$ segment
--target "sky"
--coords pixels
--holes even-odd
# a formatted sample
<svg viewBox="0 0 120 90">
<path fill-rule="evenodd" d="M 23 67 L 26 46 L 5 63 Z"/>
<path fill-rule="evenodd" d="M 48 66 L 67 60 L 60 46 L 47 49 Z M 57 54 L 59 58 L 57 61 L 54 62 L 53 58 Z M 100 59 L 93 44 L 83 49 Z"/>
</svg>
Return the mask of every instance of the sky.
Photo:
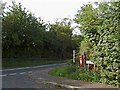
<svg viewBox="0 0 120 90">
<path fill-rule="evenodd" d="M 88 3 L 89 2 L 94 2 L 99 0 L 13 0 L 16 1 L 17 5 L 20 2 L 24 8 L 25 7 L 28 10 L 32 12 L 36 17 L 41 17 L 42 20 L 46 22 L 54 23 L 57 19 L 70 18 L 72 19 L 76 16 L 74 15 L 78 13 L 76 12 L 81 9 L 79 8 L 83 6 L 83 5 Z M 5 0 L 2 2 L 7 2 L 7 6 L 10 5 L 11 5 L 11 0 Z"/>
</svg>

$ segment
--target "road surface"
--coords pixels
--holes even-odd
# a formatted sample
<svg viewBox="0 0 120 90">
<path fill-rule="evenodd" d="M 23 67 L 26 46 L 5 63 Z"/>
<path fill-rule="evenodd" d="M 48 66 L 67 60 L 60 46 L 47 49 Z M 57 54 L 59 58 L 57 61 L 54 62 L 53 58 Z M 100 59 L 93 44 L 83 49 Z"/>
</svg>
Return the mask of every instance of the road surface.
<svg viewBox="0 0 120 90">
<path fill-rule="evenodd" d="M 38 82 L 36 82 L 31 79 L 29 79 L 31 78 L 27 75 L 34 72 L 35 71 L 39 70 L 43 70 L 47 68 L 54 68 L 62 65 L 64 64 L 52 64 L 50 65 L 46 65 L 31 67 L 19 68 L 7 69 L 3 69 L 2 71 L 2 75 L 0 75 L 1 78 L 2 76 L 2 88 L 13 88 L 11 89 L 16 88 L 30 88 L 28 89 L 32 88 L 36 89 L 41 88 L 56 88 L 51 85 L 47 84 L 46 84 L 42 82 L 36 83 Z M 4 89 L 2 90 L 7 90 L 5 89 Z"/>
</svg>

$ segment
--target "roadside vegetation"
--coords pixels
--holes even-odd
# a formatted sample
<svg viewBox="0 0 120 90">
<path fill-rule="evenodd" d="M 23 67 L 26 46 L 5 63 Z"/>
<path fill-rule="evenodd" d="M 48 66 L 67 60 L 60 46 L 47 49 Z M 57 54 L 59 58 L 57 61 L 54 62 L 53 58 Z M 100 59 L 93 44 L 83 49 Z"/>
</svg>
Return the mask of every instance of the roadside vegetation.
<svg viewBox="0 0 120 90">
<path fill-rule="evenodd" d="M 80 29 L 84 38 L 84 40 L 86 43 L 83 43 L 83 47 L 87 43 L 87 47 L 84 49 L 82 49 L 82 46 L 80 51 L 83 50 L 82 52 L 84 52 L 88 55 L 89 59 L 96 63 L 97 67 L 97 73 L 98 71 L 101 77 L 100 80 L 100 82 L 107 84 L 114 85 L 120 87 L 120 1 L 116 2 L 108 2 L 94 3 L 94 5 L 97 7 L 93 7 L 93 4 L 89 4 L 83 6 L 78 12 L 75 19 L 78 24 L 80 24 Z"/>
<path fill-rule="evenodd" d="M 35 66 L 43 65 L 50 64 L 54 64 L 65 63 L 69 60 L 60 60 L 54 59 L 50 59 L 46 58 L 48 59 L 42 58 L 44 59 L 40 58 L 10 58 L 12 59 L 5 58 L 7 59 L 3 58 L 2 65 L 3 68 L 11 68 L 22 67 Z"/>
<path fill-rule="evenodd" d="M 68 77 L 79 80 L 96 81 L 106 84 L 114 85 L 115 86 L 120 87 L 120 1 L 117 2 L 114 2 L 94 3 L 94 6 L 97 6 L 95 7 L 93 7 L 93 4 L 87 4 L 82 7 L 81 8 L 76 15 L 75 21 L 80 25 L 79 27 L 83 37 L 83 40 L 80 45 L 80 54 L 86 54 L 88 59 L 96 63 L 97 67 L 96 72 L 99 72 L 99 76 L 97 73 L 97 75 L 93 74 L 96 73 L 92 70 L 88 73 L 87 71 L 83 72 L 86 69 L 80 68 L 78 68 L 77 65 L 67 65 L 53 70 L 48 73 L 55 75 Z"/>
<path fill-rule="evenodd" d="M 35 65 L 46 64 L 51 63 L 64 62 L 63 60 L 69 59 L 72 58 L 72 50 L 79 46 L 79 42 L 81 41 L 82 37 L 81 35 L 73 35 L 73 29 L 71 26 L 72 21 L 68 18 L 65 18 L 59 21 L 60 22 L 56 21 L 53 25 L 53 23 L 46 23 L 39 17 L 40 18 L 36 18 L 34 14 L 26 9 L 25 7 L 24 9 L 20 3 L 18 4 L 14 1 L 12 1 L 12 5 L 6 8 L 5 4 L 3 4 L 2 24 L 2 55 L 3 61 L 2 59 L 3 65 L 3 67 L 9 67 L 7 66 L 14 67 Z"/>
<path fill-rule="evenodd" d="M 55 69 L 49 72 L 51 74 L 61 76 L 68 77 L 79 80 L 83 80 L 99 82 L 116 86 L 120 87 L 120 1 L 112 2 L 104 2 L 98 3 L 96 2 L 91 4 L 91 3 L 85 5 L 79 10 L 75 16 L 74 20 L 72 20 L 68 18 L 64 18 L 59 21 L 57 21 L 54 23 L 46 23 L 40 18 L 36 18 L 32 12 L 28 11 L 19 4 L 18 5 L 13 1 L 12 0 L 13 5 L 11 6 L 6 10 L 4 6 L 3 5 L 2 24 L 2 50 L 3 66 L 22 66 L 37 65 L 49 63 L 54 62 L 62 62 L 62 60 L 70 59 L 73 55 L 72 54 L 74 49 L 78 53 L 80 53 L 76 55 L 76 60 L 77 62 L 79 58 L 79 54 L 86 54 L 88 59 L 96 63 L 97 68 L 96 71 L 91 70 L 88 73 L 86 68 L 79 68 L 79 65 L 70 63 L 65 66 Z M 73 35 L 72 31 L 76 28 L 72 28 L 71 26 L 73 22 L 77 23 L 81 33 L 81 35 Z M 32 58 L 30 59 L 27 58 Z M 38 59 L 35 58 L 40 58 Z"/>
<path fill-rule="evenodd" d="M 87 67 L 82 67 L 80 68 L 79 64 L 75 65 L 77 64 L 72 63 L 72 60 L 70 63 L 70 61 L 67 63 L 68 64 L 54 69 L 50 70 L 48 73 L 54 76 L 66 77 L 72 79 L 76 80 L 80 80 L 94 82 L 99 82 L 100 78 L 100 74 L 96 71 L 93 70 L 89 71 L 88 71 Z"/>
</svg>

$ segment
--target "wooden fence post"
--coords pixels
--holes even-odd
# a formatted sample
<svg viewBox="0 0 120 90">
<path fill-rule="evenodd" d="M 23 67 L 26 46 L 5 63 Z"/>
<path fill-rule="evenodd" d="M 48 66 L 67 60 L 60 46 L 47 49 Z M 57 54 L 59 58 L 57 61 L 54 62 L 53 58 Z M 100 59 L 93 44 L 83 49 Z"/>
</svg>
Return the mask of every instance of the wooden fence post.
<svg viewBox="0 0 120 90">
<path fill-rule="evenodd" d="M 73 50 L 73 63 L 75 63 L 75 50 Z"/>
</svg>

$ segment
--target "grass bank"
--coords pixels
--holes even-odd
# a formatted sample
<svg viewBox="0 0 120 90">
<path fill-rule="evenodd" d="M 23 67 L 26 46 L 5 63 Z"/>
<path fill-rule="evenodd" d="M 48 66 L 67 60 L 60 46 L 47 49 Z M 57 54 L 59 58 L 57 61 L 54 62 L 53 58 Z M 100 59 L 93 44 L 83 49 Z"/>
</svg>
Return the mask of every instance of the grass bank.
<svg viewBox="0 0 120 90">
<path fill-rule="evenodd" d="M 60 63 L 64 63 L 68 60 L 62 60 L 54 59 L 50 59 L 36 58 L 3 58 L 2 61 L 2 66 L 3 68 L 16 67 L 21 67 L 34 66 L 42 65 L 49 64 Z"/>
<path fill-rule="evenodd" d="M 50 74 L 54 76 L 57 76 L 70 78 L 76 80 L 81 80 L 93 82 L 99 82 L 100 78 L 99 73 L 98 73 L 95 71 L 94 70 L 88 71 L 86 67 L 84 68 L 80 68 L 78 65 L 74 64 L 67 64 L 67 65 L 53 69 L 48 72 Z"/>
</svg>

